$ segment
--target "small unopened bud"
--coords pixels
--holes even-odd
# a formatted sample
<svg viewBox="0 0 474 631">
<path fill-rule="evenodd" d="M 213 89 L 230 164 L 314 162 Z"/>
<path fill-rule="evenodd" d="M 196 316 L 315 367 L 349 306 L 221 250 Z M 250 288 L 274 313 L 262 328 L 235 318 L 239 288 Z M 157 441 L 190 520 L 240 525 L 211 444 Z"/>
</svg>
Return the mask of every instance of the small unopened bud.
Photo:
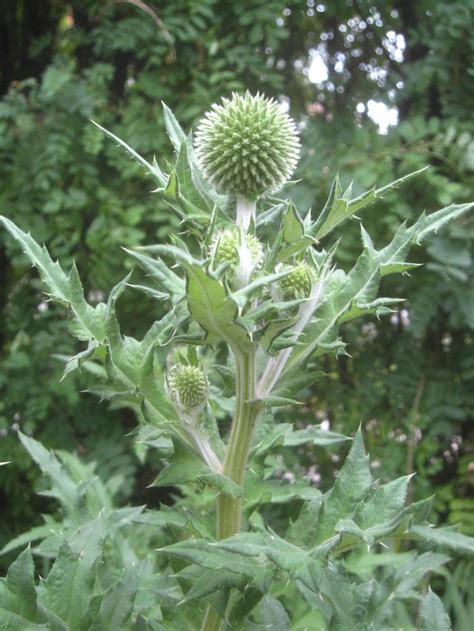
<svg viewBox="0 0 474 631">
<path fill-rule="evenodd" d="M 235 280 L 235 284 L 240 287 L 248 283 L 254 274 L 261 266 L 263 259 L 263 247 L 260 241 L 254 235 L 247 233 L 243 233 L 237 229 L 224 229 L 215 239 L 210 250 L 212 268 L 217 269 L 220 265 L 228 263 L 227 273 L 229 278 Z"/>
<path fill-rule="evenodd" d="M 187 414 L 199 414 L 204 408 L 208 399 L 208 382 L 204 373 L 201 368 L 189 365 L 175 364 L 168 373 L 167 378 L 168 391 L 171 399 L 178 410 Z"/>
<path fill-rule="evenodd" d="M 292 269 L 288 275 L 279 281 L 279 289 L 282 294 L 284 299 L 291 300 L 309 297 L 314 279 L 314 272 L 308 264 L 304 263 L 301 263 L 292 267 Z M 290 266 L 288 266 L 282 269 L 290 269 Z"/>
</svg>

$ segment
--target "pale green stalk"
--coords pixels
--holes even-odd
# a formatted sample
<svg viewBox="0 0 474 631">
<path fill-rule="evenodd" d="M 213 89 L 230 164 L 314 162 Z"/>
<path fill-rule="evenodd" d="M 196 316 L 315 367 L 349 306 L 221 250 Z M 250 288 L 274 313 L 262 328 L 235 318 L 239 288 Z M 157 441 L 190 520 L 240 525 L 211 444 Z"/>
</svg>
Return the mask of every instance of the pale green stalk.
<svg viewBox="0 0 474 631">
<path fill-rule="evenodd" d="M 236 363 L 236 405 L 235 412 L 223 467 L 223 473 L 239 485 L 243 486 L 246 466 L 254 428 L 261 406 L 254 402 L 256 391 L 255 348 L 248 352 L 244 352 L 237 348 L 232 347 Z M 219 494 L 217 501 L 217 539 L 224 539 L 240 532 L 242 516 L 242 498 Z M 224 622 L 209 605 L 202 627 L 202 631 L 221 631 Z"/>
</svg>

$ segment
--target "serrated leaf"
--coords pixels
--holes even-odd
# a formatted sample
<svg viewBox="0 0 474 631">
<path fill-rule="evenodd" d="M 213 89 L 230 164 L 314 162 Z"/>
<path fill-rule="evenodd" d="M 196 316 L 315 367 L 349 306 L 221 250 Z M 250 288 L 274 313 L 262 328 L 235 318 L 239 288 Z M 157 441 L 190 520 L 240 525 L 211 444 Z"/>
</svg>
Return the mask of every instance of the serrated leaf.
<svg viewBox="0 0 474 631">
<path fill-rule="evenodd" d="M 189 148 L 193 146 L 188 138 L 188 141 L 183 143 L 180 147 L 176 164 L 176 172 L 179 183 L 179 193 L 182 198 L 184 207 L 187 213 L 196 218 L 200 217 L 205 223 L 209 222 L 212 206 L 209 205 L 207 200 L 196 187 L 191 168 L 191 158 L 188 154 Z"/>
<path fill-rule="evenodd" d="M 242 488 L 232 480 L 220 473 L 213 471 L 203 463 L 201 459 L 196 455 L 176 443 L 174 456 L 170 462 L 160 473 L 151 486 L 173 486 L 191 482 L 203 482 L 211 485 L 227 495 L 234 497 L 238 497 L 242 495 Z"/>
<path fill-rule="evenodd" d="M 173 305 L 179 302 L 185 297 L 185 281 L 172 271 L 168 267 L 161 259 L 155 259 L 135 251 L 124 248 L 127 253 L 134 258 L 146 273 L 150 277 L 157 283 L 159 287 L 163 287 L 169 294 L 172 298 Z"/>
<path fill-rule="evenodd" d="M 413 525 L 410 530 L 415 535 L 425 541 L 438 545 L 447 547 L 458 553 L 472 555 L 474 554 L 474 537 L 469 537 L 458 532 L 452 527 L 435 528 L 430 526 L 420 525 Z"/>
<path fill-rule="evenodd" d="M 290 620 L 288 614 L 282 604 L 275 598 L 268 596 L 264 596 L 261 601 L 259 608 L 262 616 L 263 628 L 266 629 L 270 629 L 273 631 L 291 631 Z"/>
<path fill-rule="evenodd" d="M 276 203 L 269 208 L 263 211 L 257 213 L 257 227 L 269 224 L 276 219 L 287 206 L 287 204 L 283 203 Z"/>
<path fill-rule="evenodd" d="M 77 498 L 77 485 L 73 481 L 66 470 L 53 453 L 44 448 L 39 442 L 19 432 L 18 433 L 19 437 L 23 445 L 32 458 L 41 469 L 44 475 L 50 477 L 53 483 L 53 490 L 47 493 L 59 499 L 63 505 L 69 507 L 71 511 L 75 509 Z"/>
<path fill-rule="evenodd" d="M 237 306 L 226 293 L 225 289 L 220 282 L 210 276 L 203 268 L 201 264 L 186 253 L 173 246 L 151 246 L 146 250 L 175 257 L 185 270 L 187 278 L 187 296 L 189 309 L 193 317 L 207 333 L 206 341 L 211 344 L 223 340 L 240 349 L 250 348 L 251 342 L 245 329 L 240 325 L 236 323 L 237 313 Z"/>
<path fill-rule="evenodd" d="M 107 136 L 116 142 L 120 146 L 125 149 L 127 153 L 144 167 L 147 172 L 154 178 L 159 186 L 166 186 L 167 182 L 167 176 L 162 172 L 155 159 L 152 165 L 141 156 L 124 141 L 117 136 L 94 121 L 90 121 Z"/>
<path fill-rule="evenodd" d="M 333 536 L 335 532 L 335 528 L 340 519 L 353 513 L 357 505 L 363 498 L 370 487 L 372 480 L 370 469 L 362 438 L 360 429 L 356 435 L 350 451 L 333 487 L 324 498 L 315 529 L 313 544 L 319 544 Z"/>
<path fill-rule="evenodd" d="M 228 571 L 245 576 L 250 579 L 253 585 L 263 593 L 267 591 L 272 572 L 272 565 L 288 573 L 296 579 L 302 581 L 311 589 L 316 589 L 321 565 L 305 551 L 287 542 L 273 533 L 242 533 L 218 542 L 211 542 L 204 540 L 191 540 L 171 545 L 161 549 L 164 553 L 180 557 L 208 569 Z"/>
<path fill-rule="evenodd" d="M 451 631 L 451 623 L 448 615 L 445 610 L 441 600 L 430 588 L 422 601 L 420 610 L 421 620 L 421 631 Z"/>
<path fill-rule="evenodd" d="M 61 381 L 69 374 L 75 371 L 80 369 L 82 364 L 87 360 L 92 358 L 99 347 L 98 343 L 93 339 L 89 341 L 87 349 L 78 353 L 72 357 L 68 358 L 66 363 Z"/>
<path fill-rule="evenodd" d="M 78 333 L 82 330 L 84 335 L 76 335 L 82 339 L 88 339 L 92 338 L 100 342 L 103 338 L 104 334 L 102 326 L 101 306 L 94 308 L 85 301 L 81 283 L 74 264 L 69 275 L 65 274 L 58 262 L 53 261 L 45 247 L 40 247 L 32 237 L 18 228 L 15 224 L 5 217 L 0 216 L 0 220 L 13 237 L 20 243 L 24 252 L 28 257 L 33 265 L 37 268 L 51 298 L 70 308 L 81 327 Z"/>
<path fill-rule="evenodd" d="M 58 555 L 45 581 L 43 581 L 38 589 L 38 604 L 49 610 L 64 622 L 71 631 L 81 631 L 80 626 L 81 619 L 86 612 L 93 594 L 96 571 L 94 566 L 82 559 L 81 555 L 73 552 L 65 540 L 59 550 Z"/>
<path fill-rule="evenodd" d="M 320 586 L 320 589 L 332 603 L 334 608 L 334 628 L 338 631 L 342 631 L 346 629 L 350 629 L 354 631 L 366 631 L 369 618 L 369 604 L 375 588 L 374 580 L 363 583 L 354 583 L 348 576 L 343 573 L 342 569 L 336 567 L 331 564 L 325 569 Z"/>
<path fill-rule="evenodd" d="M 412 560 L 416 556 L 416 552 L 386 552 L 380 553 L 364 552 L 360 553 L 357 549 L 354 554 L 345 559 L 344 565 L 349 572 L 356 574 L 372 576 L 377 567 L 383 567 L 388 566 L 392 568 L 397 568 L 405 565 L 407 561 Z"/>
<path fill-rule="evenodd" d="M 160 302 L 163 302 L 169 299 L 169 294 L 164 292 L 159 291 L 151 287 L 142 285 L 138 285 L 127 283 L 127 287 L 134 289 L 149 296 L 154 299 Z"/>
<path fill-rule="evenodd" d="M 163 102 L 162 103 L 165 124 L 168 135 L 177 154 L 179 152 L 182 145 L 186 140 L 186 135 L 182 129 L 176 118 L 170 108 Z"/>
<path fill-rule="evenodd" d="M 93 625 L 90 628 L 95 631 L 114 631 L 127 628 L 129 622 L 133 612 L 133 608 L 139 585 L 136 570 L 134 569 L 129 571 L 116 583 L 111 586 L 102 597 L 99 610 Z"/>
<path fill-rule="evenodd" d="M 187 296 L 189 309 L 193 317 L 207 333 L 206 341 L 211 344 L 223 340 L 231 345 L 240 349 L 249 349 L 251 345 L 250 338 L 244 328 L 236 323 L 237 313 L 237 306 L 226 293 L 220 282 L 211 277 L 198 265 L 185 264 L 188 282 L 187 287 Z"/>
<path fill-rule="evenodd" d="M 430 499 L 425 499 L 410 505 L 396 512 L 390 510 L 384 515 L 383 510 L 378 518 L 373 506 L 367 513 L 371 516 L 362 527 L 358 524 L 362 521 L 359 514 L 365 510 L 370 503 L 358 506 L 354 512 L 353 518 L 348 518 L 339 520 L 335 527 L 336 532 L 349 536 L 349 544 L 344 536 L 341 543 L 341 549 L 347 549 L 352 547 L 352 537 L 362 540 L 371 545 L 376 541 L 392 534 L 398 530 L 400 525 L 405 529 L 404 522 L 408 517 L 411 522 L 413 516 L 421 512 L 425 516 L 430 506 Z M 387 514 L 393 514 L 390 518 Z"/>
<path fill-rule="evenodd" d="M 50 631 L 51 627 L 47 624 L 37 624 L 25 619 L 22 615 L 11 612 L 5 609 L 0 602 L 0 628 L 5 631 Z"/>
<path fill-rule="evenodd" d="M 343 194 L 338 176 L 334 180 L 328 199 L 325 206 L 317 219 L 311 228 L 311 235 L 317 239 L 321 239 L 334 229 L 338 225 L 377 199 L 382 197 L 384 193 L 392 190 L 426 170 L 427 166 L 421 169 L 400 178 L 378 189 L 374 187 L 355 198 L 351 199 L 350 188 Z"/>
<path fill-rule="evenodd" d="M 189 582 L 191 578 L 192 585 L 181 602 L 187 602 L 204 598 L 220 590 L 233 587 L 241 589 L 244 589 L 247 582 L 245 577 L 234 572 L 224 571 L 220 570 L 218 571 L 207 569 L 197 566 L 189 566 L 179 573 L 179 577 L 184 578 Z"/>
<path fill-rule="evenodd" d="M 173 526 L 179 528 L 185 528 L 188 522 L 189 517 L 190 516 L 164 505 L 158 510 L 148 510 L 136 516 L 133 520 L 135 523 L 139 523 L 154 527 L 160 528 L 168 526 Z"/>
<path fill-rule="evenodd" d="M 266 558 L 258 558 L 240 554 L 237 552 L 222 549 L 218 543 L 212 543 L 204 540 L 196 539 L 176 543 L 161 549 L 160 552 L 173 556 L 179 557 L 206 569 L 229 572 L 251 579 L 257 578 L 261 580 L 268 569 L 269 565 Z"/>
<path fill-rule="evenodd" d="M 279 445 L 283 445 L 286 435 L 293 431 L 292 423 L 282 423 L 274 424 L 272 416 L 267 415 L 267 416 L 262 417 L 257 427 L 254 438 L 254 444 L 251 453 L 256 455 L 257 457 L 261 457 Z"/>
<path fill-rule="evenodd" d="M 398 566 L 395 573 L 395 592 L 398 597 L 405 598 L 413 597 L 415 589 L 428 573 L 439 572 L 450 559 L 447 555 L 429 552 L 427 552 L 410 559 L 408 559 L 405 564 Z"/>
<path fill-rule="evenodd" d="M 291 543 L 302 546 L 306 546 L 309 545 L 314 535 L 314 528 L 317 521 L 322 502 L 322 496 L 321 496 L 311 501 L 305 502 L 302 507 L 297 519 L 291 521 L 286 536 L 287 540 Z M 340 540 L 340 535 L 338 535 L 336 543 Z"/>
<path fill-rule="evenodd" d="M 375 492 L 363 505 L 359 507 L 355 514 L 355 520 L 361 527 L 366 528 L 372 527 L 378 523 L 382 523 L 396 517 L 404 508 L 406 499 L 409 482 L 412 476 L 407 475 L 380 486 Z"/>
<path fill-rule="evenodd" d="M 34 569 L 33 558 L 29 547 L 23 551 L 11 565 L 8 570 L 6 579 L 2 579 L 2 585 L 0 585 L 0 626 L 3 630 L 15 627 L 6 625 L 6 620 L 2 621 L 2 617 L 1 609 L 22 618 L 25 626 L 20 628 L 27 628 L 29 623 L 37 622 L 37 600 L 35 588 Z M 12 616 L 11 621 L 16 620 Z"/>
<path fill-rule="evenodd" d="M 31 529 L 19 535 L 8 542 L 2 549 L 0 553 L 1 555 L 6 554 L 17 548 L 22 547 L 39 539 L 43 539 L 60 530 L 61 526 L 61 522 L 56 522 L 50 518 L 48 518 L 48 522 L 43 525 L 31 528 Z"/>
<path fill-rule="evenodd" d="M 293 374 L 297 367 L 320 348 L 331 347 L 337 342 L 338 324 L 351 309 L 370 304 L 377 299 L 377 292 L 379 287 L 382 267 L 395 263 L 399 266 L 406 255 L 412 243 L 418 242 L 431 232 L 436 231 L 449 221 L 459 217 L 473 208 L 473 204 L 450 205 L 430 215 L 422 215 L 410 228 L 402 224 L 389 244 L 379 252 L 375 250 L 363 231 L 364 250 L 351 271 L 347 274 L 340 269 L 329 274 L 324 290 L 325 298 L 299 339 L 299 344 L 293 348 L 283 372 Z"/>
<path fill-rule="evenodd" d="M 300 240 L 303 237 L 304 233 L 303 223 L 294 204 L 291 201 L 283 218 L 281 228 L 283 231 L 283 237 L 285 241 L 289 243 Z"/>
<path fill-rule="evenodd" d="M 342 443 L 351 440 L 351 438 L 338 433 L 327 430 L 322 430 L 318 425 L 301 430 L 295 430 L 285 436 L 283 445 L 286 447 L 293 447 L 309 443 L 318 446 L 328 446 Z"/>
<path fill-rule="evenodd" d="M 264 503 L 279 504 L 285 504 L 295 501 L 307 501 L 312 500 L 320 496 L 321 492 L 317 489 L 310 486 L 309 482 L 301 481 L 296 481 L 293 483 L 286 483 L 274 480 L 268 480 L 260 482 L 249 480 L 245 488 L 245 506 L 247 511 L 252 511 L 257 506 Z"/>
</svg>

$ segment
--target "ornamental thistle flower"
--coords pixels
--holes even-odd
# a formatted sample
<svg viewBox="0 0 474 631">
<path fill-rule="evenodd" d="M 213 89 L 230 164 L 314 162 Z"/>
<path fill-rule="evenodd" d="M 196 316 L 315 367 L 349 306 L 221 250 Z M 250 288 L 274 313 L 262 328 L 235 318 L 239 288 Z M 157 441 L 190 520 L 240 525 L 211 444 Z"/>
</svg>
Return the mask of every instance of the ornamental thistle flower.
<svg viewBox="0 0 474 631">
<path fill-rule="evenodd" d="M 314 279 L 314 273 L 312 269 L 308 264 L 303 262 L 295 266 L 287 266 L 278 271 L 283 271 L 292 268 L 292 271 L 278 282 L 278 288 L 285 300 L 291 300 L 309 297 Z"/>
<path fill-rule="evenodd" d="M 239 230 L 235 229 L 226 229 L 219 233 L 212 243 L 210 252 L 212 264 L 214 269 L 225 263 L 229 264 L 227 271 L 228 277 L 235 280 L 235 284 L 240 287 L 248 283 L 251 278 L 260 267 L 263 260 L 263 247 L 260 241 L 254 236 L 248 233 L 244 233 Z"/>
<path fill-rule="evenodd" d="M 291 118 L 282 111 L 278 103 L 259 94 L 253 96 L 248 92 L 243 96 L 234 93 L 231 99 L 223 99 L 221 105 L 215 104 L 198 125 L 195 138 L 195 148 L 199 164 L 208 180 L 224 193 L 232 193 L 252 201 L 264 193 L 280 189 L 294 172 L 299 156 L 300 145 L 295 124 Z"/>
<path fill-rule="evenodd" d="M 202 369 L 195 366 L 179 364 L 175 364 L 170 370 L 167 375 L 167 388 L 170 397 L 178 411 L 193 416 L 198 415 L 204 408 L 207 402 L 208 396 L 208 382 Z"/>
</svg>

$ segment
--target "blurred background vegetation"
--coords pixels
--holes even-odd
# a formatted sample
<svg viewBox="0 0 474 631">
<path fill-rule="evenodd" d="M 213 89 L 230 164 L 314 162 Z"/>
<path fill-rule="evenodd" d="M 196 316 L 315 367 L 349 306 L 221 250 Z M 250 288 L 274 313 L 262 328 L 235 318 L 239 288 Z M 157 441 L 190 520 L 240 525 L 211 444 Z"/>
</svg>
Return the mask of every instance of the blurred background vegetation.
<svg viewBox="0 0 474 631">
<path fill-rule="evenodd" d="M 129 270 L 120 248 L 165 240 L 178 222 L 151 193 L 152 181 L 89 122 L 92 117 L 149 158 L 155 155 L 162 165 L 170 156 L 160 102 L 165 100 L 185 128 L 191 128 L 212 102 L 236 90 L 261 91 L 280 100 L 300 123 L 304 150 L 292 196 L 302 210 L 322 208 L 335 172 L 358 193 L 427 165 L 431 167 L 410 186 L 375 203 L 363 217 L 378 245 L 385 243 L 402 220 L 411 221 L 423 211 L 472 200 L 474 161 L 472 114 L 474 99 L 474 10 L 471 0 L 432 1 L 280 0 L 233 2 L 226 0 L 150 0 L 146 1 L 58 0 L 6 2 L 0 13 L 0 209 L 65 262 L 75 258 L 91 302 L 97 302 Z M 474 536 L 474 286 L 473 263 L 474 220 L 468 217 L 413 251 L 414 260 L 424 265 L 409 277 L 390 279 L 389 294 L 404 298 L 400 312 L 382 320 L 370 319 L 345 326 L 350 356 L 324 362 L 329 377 L 310 393 L 295 422 L 319 424 L 349 434 L 361 423 L 380 479 L 417 471 L 411 490 L 414 499 L 434 494 L 435 520 L 460 525 L 461 531 Z M 0 470 L 0 545 L 38 521 L 40 513 L 50 510 L 46 499 L 32 494 L 38 472 L 18 442 L 16 430 L 20 428 L 51 447 L 77 451 L 86 460 L 97 460 L 99 474 L 107 479 L 119 472 L 125 481 L 118 492 L 122 501 L 153 506 L 173 500 L 156 489 L 144 490 L 156 473 L 156 465 L 122 437 L 137 425 L 132 412 L 102 403 L 83 391 L 91 383 L 86 374 L 62 379 L 62 356 L 78 352 L 67 330 L 67 313 L 45 301 L 36 272 L 32 271 L 16 245 L 2 233 L 0 237 L 1 282 L 0 373 L 0 460 L 13 462 Z M 295 475 L 310 474 L 316 484 L 328 487 L 337 471 L 339 457 L 303 452 L 292 465 Z M 120 305 L 128 332 L 138 334 L 151 324 L 156 304 L 130 290 Z M 345 228 L 339 264 L 349 263 L 360 249 L 358 221 Z M 456 607 L 456 581 L 466 580 L 467 566 L 460 561 L 446 585 L 445 596 L 451 609 Z"/>
</svg>

